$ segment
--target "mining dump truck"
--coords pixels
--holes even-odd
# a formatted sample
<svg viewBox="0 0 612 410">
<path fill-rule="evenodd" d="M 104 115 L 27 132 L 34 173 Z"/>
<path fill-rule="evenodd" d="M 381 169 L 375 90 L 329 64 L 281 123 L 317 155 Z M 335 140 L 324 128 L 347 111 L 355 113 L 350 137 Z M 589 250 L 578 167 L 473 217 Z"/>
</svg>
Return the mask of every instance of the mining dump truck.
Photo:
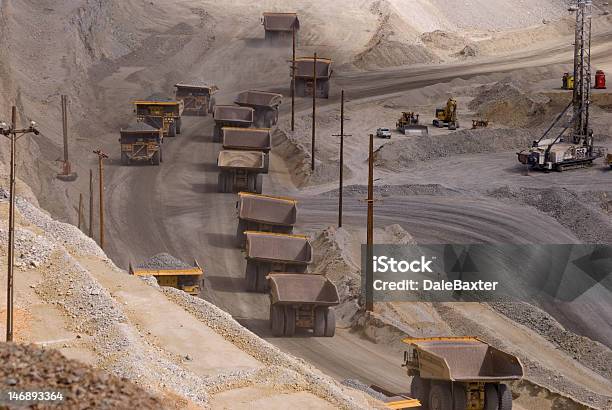
<svg viewBox="0 0 612 410">
<path fill-rule="evenodd" d="M 174 86 L 176 89 L 175 96 L 177 101 L 182 101 L 184 105 L 184 114 L 189 115 L 205 116 L 208 114 L 212 114 L 215 104 L 214 94 L 218 91 L 218 87 L 214 85 L 204 84 L 193 84 L 179 83 Z"/>
<path fill-rule="evenodd" d="M 280 273 L 272 273 L 266 276 L 270 284 L 270 322 L 273 335 L 277 337 L 285 336 L 290 337 L 294 335 L 296 328 L 312 329 L 314 337 L 333 337 L 335 333 L 336 320 L 334 311 L 331 307 L 339 304 L 339 296 L 336 286 L 324 276 L 312 274 Z"/>
<path fill-rule="evenodd" d="M 295 80 L 295 92 L 298 97 L 312 96 L 314 84 L 314 57 L 303 57 L 296 59 Z M 330 80 L 332 73 L 332 60 L 325 58 L 317 58 L 316 67 L 316 98 L 329 98 Z"/>
<path fill-rule="evenodd" d="M 261 127 L 270 128 L 276 125 L 278 121 L 278 111 L 279 107 L 282 102 L 282 94 L 268 92 L 262 91 L 250 90 L 239 93 L 235 101 L 235 104 L 246 107 L 250 107 L 254 109 L 254 125 L 257 127 Z"/>
<path fill-rule="evenodd" d="M 505 382 L 522 379 L 523 375 L 523 367 L 517 357 L 497 349 L 474 337 L 438 337 L 417 339 L 408 337 L 402 341 L 409 345 L 410 349 L 404 352 L 404 362 L 408 375 L 413 377 L 411 385 L 411 396 L 417 398 L 424 408 L 435 410 L 453 409 L 458 410 L 510 410 L 512 406 L 512 394 Z"/>
<path fill-rule="evenodd" d="M 459 128 L 459 123 L 457 119 L 457 103 L 455 99 L 451 97 L 448 100 L 445 108 L 440 108 L 436 109 L 435 115 L 435 119 L 433 121 L 433 126 L 440 128 L 446 127 L 450 130 L 454 130 Z"/>
<path fill-rule="evenodd" d="M 167 99 L 157 99 L 155 100 L 140 100 L 134 102 L 137 121 L 145 123 L 153 127 L 163 131 L 164 136 L 174 137 L 181 132 L 181 117 L 184 105 L 182 101 L 175 101 Z"/>
<path fill-rule="evenodd" d="M 428 136 L 428 126 L 419 124 L 419 114 L 412 112 L 402 112 L 401 116 L 398 120 L 396 124 L 397 130 L 403 134 L 407 135 L 424 136 Z"/>
<path fill-rule="evenodd" d="M 147 161 L 154 165 L 159 165 L 162 161 L 162 153 L 163 133 L 161 129 L 157 129 L 145 123 L 135 123 L 125 129 L 121 129 L 119 141 L 121 145 L 121 165 L 128 165 L 134 161 Z"/>
<path fill-rule="evenodd" d="M 221 142 L 222 128 L 225 127 L 233 127 L 248 128 L 253 124 L 254 118 L 254 109 L 250 107 L 243 107 L 231 105 L 218 105 L 214 107 L 213 114 L 215 125 L 213 131 L 213 142 Z"/>
<path fill-rule="evenodd" d="M 160 286 L 174 287 L 195 296 L 199 295 L 201 280 L 203 273 L 202 269 L 196 260 L 190 265 L 166 253 L 160 253 L 143 262 L 134 267 L 129 263 L 129 273 L 138 276 L 154 276 Z"/>
<path fill-rule="evenodd" d="M 312 247 L 307 237 L 302 235 L 289 235 L 273 233 L 246 231 L 246 256 L 247 262 L 245 275 L 247 284 L 247 291 L 256 292 L 264 292 L 268 290 L 267 275 L 274 272 L 303 273 L 307 271 L 307 267 L 312 261 Z"/>
<path fill-rule="evenodd" d="M 237 207 L 238 215 L 238 223 L 236 235 L 237 242 L 240 247 L 244 246 L 246 237 L 244 232 L 249 231 L 269 232 L 287 234 L 291 234 L 297 219 L 297 201 L 293 199 L 273 196 L 252 194 L 253 193 L 240 192 L 238 195 Z"/>
<path fill-rule="evenodd" d="M 606 160 L 605 161 L 607 165 L 609 165 L 610 168 L 612 168 L 612 153 L 608 153 L 606 156 Z"/>
<path fill-rule="evenodd" d="M 217 164 L 219 168 L 220 172 L 218 176 L 218 192 L 225 193 L 237 192 L 241 190 L 256 193 L 262 193 L 263 179 L 262 173 L 265 173 L 266 161 L 266 154 L 261 151 L 223 150 L 219 152 Z"/>
<path fill-rule="evenodd" d="M 271 149 L 271 138 L 270 129 L 266 128 L 248 128 L 222 127 L 223 141 L 223 148 L 227 150 L 237 150 L 260 151 L 265 154 L 264 169 L 264 173 L 268 173 L 269 167 L 269 153 Z"/>
<path fill-rule="evenodd" d="M 297 33 L 300 27 L 299 21 L 296 13 L 288 13 L 264 12 L 261 21 L 265 31 L 265 40 L 271 42 L 284 42 L 291 41 L 293 30 L 296 30 L 296 42 L 297 40 Z"/>
</svg>

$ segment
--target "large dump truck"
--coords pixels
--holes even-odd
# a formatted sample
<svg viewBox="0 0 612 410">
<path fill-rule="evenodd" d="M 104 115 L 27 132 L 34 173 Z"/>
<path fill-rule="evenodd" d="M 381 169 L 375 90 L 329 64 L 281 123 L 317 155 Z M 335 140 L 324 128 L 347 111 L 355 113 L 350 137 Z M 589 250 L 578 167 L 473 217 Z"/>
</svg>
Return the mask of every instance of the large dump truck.
<svg viewBox="0 0 612 410">
<path fill-rule="evenodd" d="M 131 262 L 129 265 L 129 273 L 136 276 L 154 276 L 160 286 L 174 287 L 195 296 L 199 295 L 201 280 L 203 274 L 203 270 L 195 259 L 192 266 L 166 253 L 160 253 L 133 267 Z"/>
<path fill-rule="evenodd" d="M 128 165 L 134 161 L 147 161 L 154 165 L 159 165 L 162 161 L 162 153 L 163 133 L 161 129 L 157 129 L 145 123 L 135 123 L 124 129 L 120 129 L 120 136 L 119 141 L 121 145 L 121 165 Z"/>
<path fill-rule="evenodd" d="M 205 116 L 208 114 L 212 114 L 215 104 L 214 94 L 218 91 L 218 87 L 216 85 L 208 84 L 184 83 L 174 84 L 176 89 L 175 96 L 177 101 L 182 101 L 184 105 L 184 113 L 190 115 Z"/>
<path fill-rule="evenodd" d="M 314 84 L 314 57 L 303 57 L 296 59 L 295 76 L 295 92 L 298 97 L 312 96 Z M 325 58 L 317 58 L 316 63 L 316 98 L 329 98 L 330 80 L 332 73 L 332 60 Z"/>
<path fill-rule="evenodd" d="M 217 163 L 220 171 L 218 177 L 218 192 L 225 193 L 237 192 L 241 190 L 256 193 L 261 193 L 263 188 L 263 178 L 262 174 L 265 173 L 266 161 L 266 154 L 261 151 L 223 150 L 219 152 Z"/>
<path fill-rule="evenodd" d="M 326 276 L 311 274 L 277 273 L 267 275 L 270 285 L 270 322 L 273 335 L 278 337 L 283 336 L 290 337 L 294 335 L 296 328 L 312 329 L 315 337 L 333 337 L 335 333 L 335 312 L 331 307 L 339 304 L 339 295 L 336 287 Z"/>
<path fill-rule="evenodd" d="M 265 154 L 264 173 L 268 173 L 269 167 L 269 153 L 271 149 L 271 134 L 269 128 L 248 128 L 222 127 L 223 141 L 223 148 L 227 150 L 237 150 L 260 151 Z"/>
<path fill-rule="evenodd" d="M 250 107 L 254 109 L 254 125 L 257 127 L 261 127 L 270 128 L 277 124 L 278 120 L 278 111 L 279 107 L 282 102 L 282 94 L 268 92 L 262 91 L 250 90 L 239 93 L 234 103 L 240 106 Z"/>
<path fill-rule="evenodd" d="M 244 246 L 246 238 L 245 233 L 247 231 L 269 232 L 287 234 L 291 234 L 297 219 L 297 201 L 293 199 L 281 197 L 240 192 L 238 196 L 237 206 L 238 222 L 236 237 L 237 242 L 240 247 Z"/>
<path fill-rule="evenodd" d="M 312 247 L 307 237 L 302 235 L 290 235 L 262 232 L 246 231 L 246 256 L 247 262 L 245 275 L 247 284 L 247 291 L 256 292 L 265 292 L 268 288 L 266 276 L 274 272 L 305 273 L 312 260 Z"/>
<path fill-rule="evenodd" d="M 510 410 L 512 406 L 512 393 L 505 382 L 522 379 L 523 375 L 523 368 L 518 358 L 493 347 L 475 337 L 437 337 L 435 338 L 407 338 L 402 341 L 409 345 L 410 349 L 404 352 L 404 365 L 407 369 L 408 375 L 413 377 L 411 387 L 411 395 L 419 400 L 424 407 L 433 410 L 453 409 L 458 410 Z"/>
<path fill-rule="evenodd" d="M 247 128 L 252 126 L 254 119 L 254 109 L 250 107 L 245 107 L 230 105 L 216 105 L 213 110 L 213 116 L 215 121 L 215 125 L 213 131 L 213 142 L 221 142 L 222 130 L 223 127 L 232 127 Z"/>
<path fill-rule="evenodd" d="M 142 100 L 134 101 L 136 115 L 137 121 L 145 123 L 153 127 L 163 131 L 164 136 L 174 137 L 181 132 L 181 117 L 184 105 L 182 101 L 176 101 L 168 99 L 154 99 L 150 100 Z"/>
<path fill-rule="evenodd" d="M 293 31 L 294 29 L 296 32 L 296 42 L 297 40 L 297 33 L 300 27 L 299 21 L 296 13 L 264 12 L 261 21 L 265 31 L 265 40 L 271 42 L 286 42 L 291 40 Z"/>
</svg>

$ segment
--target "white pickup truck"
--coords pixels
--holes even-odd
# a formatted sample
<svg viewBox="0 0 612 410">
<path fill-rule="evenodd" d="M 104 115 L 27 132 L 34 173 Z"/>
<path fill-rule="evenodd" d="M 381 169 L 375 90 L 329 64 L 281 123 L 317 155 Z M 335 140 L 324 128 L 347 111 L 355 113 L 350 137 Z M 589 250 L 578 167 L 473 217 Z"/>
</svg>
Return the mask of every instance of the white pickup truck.
<svg viewBox="0 0 612 410">
<path fill-rule="evenodd" d="M 376 131 L 376 136 L 379 138 L 383 138 L 390 139 L 391 137 L 391 130 L 388 128 L 378 128 Z"/>
</svg>

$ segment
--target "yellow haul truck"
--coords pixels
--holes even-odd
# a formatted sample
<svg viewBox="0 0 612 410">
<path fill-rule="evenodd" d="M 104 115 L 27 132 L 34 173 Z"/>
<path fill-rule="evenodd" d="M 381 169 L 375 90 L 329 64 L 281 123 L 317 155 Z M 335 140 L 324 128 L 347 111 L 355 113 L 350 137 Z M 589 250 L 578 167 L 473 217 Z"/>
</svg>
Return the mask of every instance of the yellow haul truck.
<svg viewBox="0 0 612 410">
<path fill-rule="evenodd" d="M 160 253 L 143 262 L 133 267 L 131 262 L 129 266 L 129 273 L 136 276 L 154 276 L 160 286 L 174 287 L 194 296 L 198 296 L 199 294 L 203 270 L 195 259 L 192 266 L 166 253 Z"/>
<path fill-rule="evenodd" d="M 162 151 L 163 135 L 162 131 L 144 123 L 134 123 L 127 128 L 120 130 L 120 137 L 119 141 L 121 145 L 121 165 L 128 165 L 136 161 L 148 162 L 154 165 L 159 165 L 162 161 Z"/>
<path fill-rule="evenodd" d="M 404 361 L 403 366 L 407 368 L 408 375 L 413 377 L 411 385 L 411 396 L 419 400 L 422 406 L 431 410 L 512 410 L 512 394 L 505 382 L 522 379 L 523 375 L 523 368 L 518 358 L 495 348 L 475 337 L 435 337 L 433 338 L 407 338 L 402 341 L 409 345 L 410 349 L 404 352 Z"/>
<path fill-rule="evenodd" d="M 181 117 L 184 105 L 183 101 L 178 101 L 163 99 L 157 99 L 155 100 L 139 100 L 134 102 L 137 121 L 145 123 L 153 127 L 163 131 L 164 136 L 174 137 L 181 132 Z"/>
</svg>

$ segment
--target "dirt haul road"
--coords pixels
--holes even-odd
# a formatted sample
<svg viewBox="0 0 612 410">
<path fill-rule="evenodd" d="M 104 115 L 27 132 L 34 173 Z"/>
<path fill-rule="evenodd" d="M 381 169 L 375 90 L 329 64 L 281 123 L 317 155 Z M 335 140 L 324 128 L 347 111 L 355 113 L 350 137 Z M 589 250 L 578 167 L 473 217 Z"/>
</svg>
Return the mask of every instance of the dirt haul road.
<svg viewBox="0 0 612 410">
<path fill-rule="evenodd" d="M 167 252 L 186 260 L 196 257 L 206 269 L 206 296 L 212 301 L 261 335 L 267 338 L 268 296 L 244 293 L 244 257 L 234 246 L 235 223 L 235 195 L 216 193 L 217 172 L 216 157 L 219 147 L 211 142 L 212 119 L 186 118 L 184 122 L 183 133 L 174 140 L 168 138 L 164 146 L 164 162 L 161 167 L 141 166 L 121 167 L 115 157 L 108 166 L 107 193 L 107 251 L 116 263 L 123 267 L 162 251 Z M 294 338 L 290 340 L 269 338 L 279 347 L 311 362 L 329 374 L 339 378 L 356 378 L 366 382 L 374 382 L 390 389 L 407 391 L 408 380 L 399 365 L 401 356 L 341 329 L 333 339 Z M 467 64 L 433 69 L 410 69 L 346 75 L 337 74 L 337 82 L 350 92 L 353 100 L 398 92 L 456 78 L 509 70 L 521 66 L 540 66 L 567 59 L 566 49 L 556 49 L 551 52 L 525 57 L 514 63 L 509 59 L 500 63 Z M 499 238 L 500 228 L 496 225 L 478 223 L 483 204 L 475 203 L 467 207 L 463 217 L 466 224 L 472 224 L 477 237 Z M 273 157 L 271 173 L 264 181 L 264 192 L 270 192 L 270 180 L 281 186 L 289 186 L 286 174 L 276 171 L 284 168 L 281 161 Z M 446 212 L 458 212 L 451 202 L 434 221 L 440 230 L 452 233 L 456 228 L 440 222 Z M 548 234 L 542 233 L 534 240 L 541 242 L 556 242 L 561 228 Z M 516 218 L 535 222 L 538 216 L 516 209 Z M 237 90 L 224 90 L 217 102 L 229 102 Z M 299 101 L 298 108 L 308 108 L 309 101 Z M 108 146 L 110 152 L 116 152 L 116 143 Z M 528 235 L 515 230 L 517 236 Z M 359 217 L 355 224 L 364 224 Z M 571 242 L 571 234 L 564 232 Z M 109 82 L 109 87 L 118 87 Z"/>
</svg>

